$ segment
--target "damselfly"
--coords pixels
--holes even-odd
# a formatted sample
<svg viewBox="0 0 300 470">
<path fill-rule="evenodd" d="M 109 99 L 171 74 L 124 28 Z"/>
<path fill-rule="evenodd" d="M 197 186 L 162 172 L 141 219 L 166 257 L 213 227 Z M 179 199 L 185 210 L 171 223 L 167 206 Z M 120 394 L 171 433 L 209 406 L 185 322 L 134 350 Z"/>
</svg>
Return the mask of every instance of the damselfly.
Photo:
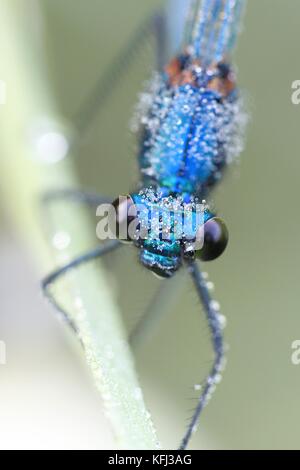
<svg viewBox="0 0 300 470">
<path fill-rule="evenodd" d="M 139 250 L 141 264 L 160 277 L 167 278 L 174 276 L 179 269 L 185 269 L 191 276 L 207 317 L 215 355 L 214 363 L 201 391 L 197 406 L 179 448 L 185 449 L 197 424 L 201 413 L 219 380 L 223 365 L 224 348 L 220 315 L 215 302 L 211 300 L 207 284 L 199 268 L 198 261 L 210 261 L 221 255 L 227 245 L 228 233 L 224 222 L 205 203 L 202 222 L 194 222 L 195 204 L 206 199 L 214 187 L 220 180 L 227 166 L 241 150 L 240 132 L 241 118 L 239 94 L 235 82 L 235 75 L 230 63 L 230 56 L 236 42 L 245 0 L 193 0 L 189 5 L 181 41 L 180 52 L 164 66 L 164 47 L 168 43 L 165 30 L 166 22 L 163 14 L 156 14 L 144 24 L 127 47 L 122 51 L 119 59 L 99 83 L 97 88 L 81 111 L 77 120 L 79 131 L 84 132 L 104 100 L 118 80 L 122 80 L 122 72 L 129 65 L 133 50 L 154 31 L 157 39 L 159 72 L 152 81 L 150 89 L 142 98 L 142 104 L 138 107 L 136 125 L 139 142 L 139 153 L 140 183 L 136 191 L 122 199 L 117 199 L 113 205 L 116 210 L 117 222 L 116 238 L 120 237 L 121 223 L 135 222 L 137 228 L 146 223 L 147 237 L 126 232 L 126 241 L 132 243 Z M 112 251 L 120 245 L 120 238 L 108 242 L 56 271 L 44 280 L 43 288 L 46 295 L 55 306 L 60 309 L 50 291 L 50 285 L 69 270 Z M 45 195 L 46 203 L 58 199 L 73 199 L 95 207 L 108 200 L 97 195 L 73 190 L 65 190 Z M 193 222 L 191 233 L 175 237 L 177 220 L 182 218 L 186 204 Z M 145 216 L 136 208 L 141 204 L 158 214 L 155 238 L 149 229 L 149 215 Z M 167 208 L 172 215 L 166 224 L 162 217 Z M 66 320 L 76 332 L 76 326 L 70 319 L 67 313 L 63 312 Z M 197 245 L 200 232 L 203 236 L 201 246 Z M 166 228 L 170 237 L 164 237 L 163 233 Z"/>
</svg>

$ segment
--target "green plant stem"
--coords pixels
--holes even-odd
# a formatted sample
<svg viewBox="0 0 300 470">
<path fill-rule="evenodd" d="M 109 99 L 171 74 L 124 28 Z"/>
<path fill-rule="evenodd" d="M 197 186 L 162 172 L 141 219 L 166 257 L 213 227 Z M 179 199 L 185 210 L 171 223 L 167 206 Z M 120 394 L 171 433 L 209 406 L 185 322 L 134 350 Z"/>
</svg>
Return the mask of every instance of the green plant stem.
<svg viewBox="0 0 300 470">
<path fill-rule="evenodd" d="M 50 88 L 43 64 L 42 38 L 38 2 L 30 0 L 0 0 L 0 78 L 6 82 L 7 103 L 0 106 L 0 187 L 5 206 L 20 234 L 27 242 L 42 270 L 47 272 L 93 247 L 95 228 L 91 224 L 84 209 L 68 203 L 54 204 L 51 214 L 55 229 L 51 235 L 54 242 L 51 249 L 44 237 L 44 228 L 41 223 L 39 200 L 41 193 L 52 188 L 73 188 L 78 186 L 70 152 L 60 161 L 53 164 L 53 158 L 63 151 L 64 145 L 72 143 L 73 133 L 60 116 Z M 86 357 L 101 395 L 119 447 L 129 449 L 153 449 L 158 445 L 150 417 L 145 407 L 119 310 L 105 272 L 98 262 L 72 272 L 62 284 L 60 299 L 70 308 L 70 313 L 78 326 Z M 54 134 L 56 147 L 50 141 Z M 64 240 L 60 245 L 56 240 Z"/>
</svg>

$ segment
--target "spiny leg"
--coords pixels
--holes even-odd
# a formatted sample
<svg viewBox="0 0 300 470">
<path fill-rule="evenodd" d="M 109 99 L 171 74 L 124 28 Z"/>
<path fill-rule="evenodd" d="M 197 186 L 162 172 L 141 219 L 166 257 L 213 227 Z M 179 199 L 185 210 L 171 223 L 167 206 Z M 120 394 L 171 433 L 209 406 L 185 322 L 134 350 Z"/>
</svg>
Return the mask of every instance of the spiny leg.
<svg viewBox="0 0 300 470">
<path fill-rule="evenodd" d="M 191 262 L 188 266 L 189 272 L 194 282 L 198 294 L 204 308 L 210 329 L 213 347 L 215 356 L 213 365 L 203 387 L 198 403 L 190 422 L 187 431 L 182 440 L 179 449 L 182 450 L 186 449 L 194 431 L 196 429 L 199 418 L 217 382 L 218 377 L 222 370 L 224 358 L 224 349 L 222 329 L 219 318 L 219 313 L 214 306 L 209 293 L 206 282 L 196 262 Z"/>
<path fill-rule="evenodd" d="M 72 261 L 64 266 L 58 269 L 47 276 L 42 282 L 42 289 L 45 296 L 49 301 L 56 311 L 70 327 L 77 335 L 78 331 L 74 322 L 69 315 L 58 303 L 55 298 L 52 294 L 50 288 L 53 283 L 58 280 L 70 271 L 89 262 L 101 257 L 111 252 L 120 247 L 119 241 L 113 240 L 108 242 L 107 242 L 102 246 L 100 246 L 88 252 L 83 255 L 76 258 Z"/>
<path fill-rule="evenodd" d="M 98 111 L 113 92 L 118 83 L 121 83 L 125 73 L 130 67 L 141 48 L 146 44 L 149 37 L 153 34 L 156 40 L 156 56 L 157 68 L 161 71 L 165 63 L 167 46 L 166 35 L 166 22 L 164 10 L 158 10 L 144 21 L 140 26 L 126 46 L 121 50 L 116 58 L 104 75 L 100 77 L 94 89 L 80 108 L 75 116 L 75 122 L 80 134 L 84 134 L 94 119 Z M 94 193 L 85 192 L 74 189 L 51 190 L 42 197 L 42 202 L 46 204 L 56 200 L 68 200 L 85 204 L 91 207 L 95 207 L 103 203 L 108 203 L 112 201 Z"/>
<path fill-rule="evenodd" d="M 153 15 L 152 24 L 152 29 L 155 36 L 156 44 L 156 66 L 158 71 L 161 73 L 166 65 L 167 57 L 167 24 L 166 13 L 162 10 L 157 12 Z"/>
<path fill-rule="evenodd" d="M 116 87 L 121 83 L 125 75 L 134 61 L 143 46 L 147 44 L 148 40 L 153 34 L 156 40 L 156 66 L 160 71 L 165 64 L 166 56 L 166 24 L 164 11 L 162 10 L 153 14 L 142 23 L 130 40 L 121 50 L 113 62 L 104 74 L 100 77 L 93 90 L 86 99 L 77 112 L 74 118 L 75 124 L 81 136 L 85 134 L 95 118 L 98 112 L 103 106 L 107 100 L 112 94 Z"/>
<path fill-rule="evenodd" d="M 49 190 L 44 193 L 41 198 L 41 209 L 45 208 L 47 210 L 52 203 L 64 201 L 86 206 L 92 209 L 95 209 L 102 204 L 111 204 L 111 198 L 106 197 L 93 192 L 84 191 L 76 189 L 52 189 L 54 190 Z M 51 214 L 49 211 L 47 219 L 45 221 L 48 225 Z M 42 218 L 44 215 L 42 212 Z"/>
</svg>

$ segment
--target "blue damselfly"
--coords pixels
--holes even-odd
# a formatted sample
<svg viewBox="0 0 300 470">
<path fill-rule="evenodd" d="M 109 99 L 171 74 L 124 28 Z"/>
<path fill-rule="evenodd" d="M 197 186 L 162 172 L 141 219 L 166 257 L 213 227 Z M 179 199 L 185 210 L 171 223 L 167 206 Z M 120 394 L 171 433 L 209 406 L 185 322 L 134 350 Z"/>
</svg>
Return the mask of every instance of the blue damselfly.
<svg viewBox="0 0 300 470">
<path fill-rule="evenodd" d="M 110 252 L 121 246 L 120 228 L 122 223 L 136 222 L 136 227 L 146 223 L 147 236 L 143 237 L 126 232 L 126 241 L 138 248 L 141 264 L 161 278 L 171 278 L 180 269 L 185 269 L 191 276 L 207 317 L 215 355 L 214 363 L 201 391 L 197 406 L 179 448 L 186 448 L 196 427 L 201 413 L 219 380 L 223 368 L 224 350 L 221 319 L 216 303 L 211 299 L 206 281 L 200 270 L 198 261 L 210 261 L 221 255 L 227 246 L 228 233 L 224 222 L 213 213 L 206 201 L 211 191 L 220 180 L 227 166 L 242 151 L 241 128 L 244 121 L 241 112 L 241 103 L 230 58 L 236 42 L 245 0 L 192 0 L 188 5 L 185 23 L 180 14 L 185 2 L 173 2 L 173 19 L 159 12 L 145 22 L 98 85 L 79 113 L 76 122 L 79 132 L 84 133 L 103 102 L 112 91 L 115 84 L 122 79 L 122 73 L 130 64 L 133 51 L 153 33 L 156 37 L 158 46 L 157 63 L 158 71 L 151 82 L 150 90 L 144 93 L 141 105 L 136 109 L 135 124 L 139 145 L 138 159 L 140 172 L 140 181 L 136 191 L 113 203 L 117 218 L 116 237 L 51 274 L 43 281 L 43 288 L 46 295 L 55 306 L 62 311 L 49 291 L 51 284 L 71 269 Z M 86 203 L 93 207 L 110 201 L 98 195 L 71 190 L 60 190 L 43 197 L 47 203 L 56 199 L 71 199 Z M 182 218 L 187 204 L 192 218 L 192 233 L 182 233 L 176 237 L 176 221 Z M 157 234 L 153 236 L 148 213 L 144 215 L 136 209 L 140 205 L 158 213 Z M 172 60 L 166 60 L 168 47 L 178 43 L 180 49 Z M 202 223 L 194 219 L 197 202 L 204 206 Z M 168 238 L 162 235 L 166 226 L 162 216 L 167 210 L 172 214 L 167 223 Z M 72 328 L 76 331 L 76 326 L 69 318 L 67 312 L 62 312 Z M 197 245 L 199 233 L 203 235 L 201 246 Z"/>
</svg>

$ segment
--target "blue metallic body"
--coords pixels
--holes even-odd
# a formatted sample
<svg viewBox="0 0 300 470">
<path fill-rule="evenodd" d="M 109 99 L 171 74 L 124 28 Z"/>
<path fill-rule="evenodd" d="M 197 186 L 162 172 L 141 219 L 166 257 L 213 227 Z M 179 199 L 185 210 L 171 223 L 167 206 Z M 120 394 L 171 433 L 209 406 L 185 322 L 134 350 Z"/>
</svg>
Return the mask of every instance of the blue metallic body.
<svg viewBox="0 0 300 470">
<path fill-rule="evenodd" d="M 150 119 L 158 119 L 157 129 L 153 131 L 146 129 L 144 133 L 139 159 L 143 187 L 151 186 L 160 188 L 164 195 L 169 194 L 182 194 L 187 202 L 193 197 L 197 196 L 202 199 L 206 196 L 208 188 L 214 184 L 221 177 L 219 172 L 226 162 L 226 151 L 219 135 L 221 121 L 224 125 L 224 116 L 219 116 L 222 112 L 221 97 L 219 93 L 205 88 L 200 89 L 188 84 L 183 85 L 172 91 L 164 81 L 161 91 L 154 101 L 154 109 L 157 101 L 162 103 L 169 100 L 168 107 L 150 111 Z M 227 99 L 232 100 L 233 96 Z"/>
</svg>

